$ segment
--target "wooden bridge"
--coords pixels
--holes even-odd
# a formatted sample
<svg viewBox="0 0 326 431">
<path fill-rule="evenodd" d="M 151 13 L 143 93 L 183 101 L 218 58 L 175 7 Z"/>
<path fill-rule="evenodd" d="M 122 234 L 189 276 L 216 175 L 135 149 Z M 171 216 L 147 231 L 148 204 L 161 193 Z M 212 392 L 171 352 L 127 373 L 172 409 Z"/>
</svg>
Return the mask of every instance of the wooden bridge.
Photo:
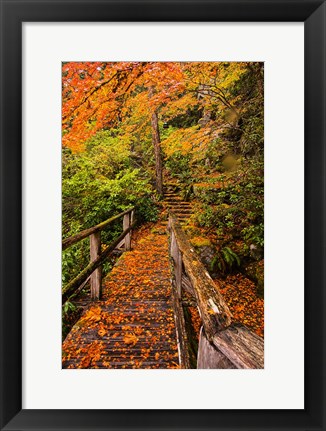
<svg viewBox="0 0 326 431">
<path fill-rule="evenodd" d="M 63 344 L 63 368 L 258 368 L 264 368 L 264 340 L 252 332 L 246 327 L 232 320 L 232 315 L 223 297 L 191 246 L 180 224 L 190 213 L 190 209 L 180 203 L 181 212 L 176 215 L 170 213 L 167 227 L 163 222 L 158 223 L 151 231 L 146 232 L 131 251 L 131 233 L 135 224 L 133 208 L 63 241 L 63 250 L 90 236 L 90 250 L 91 262 L 78 276 L 64 287 L 62 296 L 64 303 L 90 279 L 92 301 L 66 338 Z M 191 348 L 192 340 L 184 305 L 189 300 L 194 303 L 199 312 L 201 325 L 197 355 L 194 362 Z M 123 218 L 123 232 L 113 243 L 101 252 L 100 232 L 118 218 Z M 120 258 L 108 276 L 102 281 L 101 265 L 117 247 L 123 247 L 126 252 Z M 172 192 L 167 198 L 168 203 L 174 201 Z"/>
</svg>

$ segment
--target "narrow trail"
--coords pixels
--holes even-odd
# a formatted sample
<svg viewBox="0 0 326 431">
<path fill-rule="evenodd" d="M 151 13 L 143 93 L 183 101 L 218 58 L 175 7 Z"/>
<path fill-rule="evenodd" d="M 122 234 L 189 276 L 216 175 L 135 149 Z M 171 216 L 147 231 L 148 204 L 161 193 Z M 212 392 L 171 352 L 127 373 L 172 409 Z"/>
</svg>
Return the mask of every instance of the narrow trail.
<svg viewBox="0 0 326 431">
<path fill-rule="evenodd" d="M 163 222 L 159 222 L 151 229 L 145 229 L 133 244 L 133 250 L 123 254 L 104 282 L 102 300 L 92 304 L 74 326 L 63 344 L 63 368 L 179 368 L 178 350 L 171 294 L 171 277 L 168 250 L 168 241 L 166 226 Z"/>
</svg>

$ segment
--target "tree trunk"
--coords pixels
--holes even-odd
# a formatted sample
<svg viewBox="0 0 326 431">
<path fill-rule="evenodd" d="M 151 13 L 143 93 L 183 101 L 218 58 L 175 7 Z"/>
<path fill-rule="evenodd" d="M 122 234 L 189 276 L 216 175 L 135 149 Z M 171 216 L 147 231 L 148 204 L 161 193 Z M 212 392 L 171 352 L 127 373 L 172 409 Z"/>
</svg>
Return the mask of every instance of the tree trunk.
<svg viewBox="0 0 326 431">
<path fill-rule="evenodd" d="M 159 195 L 163 195 L 163 174 L 162 161 L 161 144 L 158 123 L 158 118 L 157 113 L 155 110 L 151 115 L 152 136 L 152 140 L 154 149 L 155 159 L 155 164 L 156 184 L 156 188 L 159 194 Z M 153 88 L 150 88 L 149 92 L 149 96 L 152 97 L 153 93 Z"/>
</svg>

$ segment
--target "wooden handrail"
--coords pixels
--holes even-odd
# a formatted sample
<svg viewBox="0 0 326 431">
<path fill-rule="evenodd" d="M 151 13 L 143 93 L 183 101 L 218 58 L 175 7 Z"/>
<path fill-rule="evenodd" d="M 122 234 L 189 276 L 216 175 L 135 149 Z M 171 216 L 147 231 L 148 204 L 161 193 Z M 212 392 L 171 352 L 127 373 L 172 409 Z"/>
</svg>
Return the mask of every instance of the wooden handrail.
<svg viewBox="0 0 326 431">
<path fill-rule="evenodd" d="M 196 254 L 175 216 L 171 212 L 169 218 L 170 242 L 170 251 L 173 261 L 175 290 L 173 288 L 173 300 L 176 313 L 177 330 L 180 334 L 178 338 L 179 344 L 180 354 L 186 369 L 189 361 L 186 343 L 182 343 L 183 334 L 186 333 L 183 313 L 180 305 L 182 301 L 182 288 L 190 293 L 196 300 L 203 325 L 200 332 L 197 362 L 197 368 L 264 368 L 264 340 L 240 323 L 232 322 L 232 315 L 222 295 Z"/>
<path fill-rule="evenodd" d="M 134 207 L 133 207 L 97 225 L 83 231 L 73 236 L 68 238 L 62 242 L 62 246 L 63 250 L 89 236 L 90 236 L 90 264 L 84 269 L 62 289 L 62 303 L 66 302 L 75 292 L 83 282 L 90 278 L 91 299 L 99 299 L 101 294 L 102 270 L 102 265 L 107 257 L 112 253 L 114 249 L 119 248 L 122 244 L 125 250 L 130 250 L 131 246 L 131 236 L 130 232 L 136 223 L 133 219 L 134 213 Z M 101 231 L 114 221 L 122 217 L 123 217 L 123 231 L 101 254 Z"/>
<path fill-rule="evenodd" d="M 74 235 L 67 238 L 62 241 L 62 250 L 64 250 L 73 245 L 86 238 L 92 234 L 99 232 L 105 228 L 111 223 L 134 210 L 134 207 L 132 207 L 120 213 L 90 228 L 84 230 Z"/>
<path fill-rule="evenodd" d="M 125 237 L 132 229 L 135 226 L 136 222 L 133 222 L 127 229 L 123 231 L 119 237 L 112 243 L 93 261 L 85 268 L 72 280 L 63 288 L 62 293 L 62 302 L 64 303 L 74 292 L 89 276 L 95 270 L 101 265 L 102 265 L 105 260 L 114 250 L 117 246 Z"/>
</svg>

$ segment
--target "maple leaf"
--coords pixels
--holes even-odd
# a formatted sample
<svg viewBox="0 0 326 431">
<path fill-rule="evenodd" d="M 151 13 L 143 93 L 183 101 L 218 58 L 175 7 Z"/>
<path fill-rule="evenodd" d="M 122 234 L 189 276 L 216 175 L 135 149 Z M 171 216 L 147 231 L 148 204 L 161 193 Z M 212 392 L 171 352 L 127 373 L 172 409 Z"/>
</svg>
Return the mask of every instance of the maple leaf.
<svg viewBox="0 0 326 431">
<path fill-rule="evenodd" d="M 98 353 L 96 354 L 95 355 L 92 360 L 92 362 L 96 362 L 100 360 L 101 355 Z"/>
<path fill-rule="evenodd" d="M 98 331 L 98 335 L 102 337 L 106 334 L 106 331 L 103 329 L 101 329 Z"/>
<path fill-rule="evenodd" d="M 123 339 L 124 343 L 130 345 L 134 345 L 138 342 L 138 338 L 135 334 L 131 333 L 130 334 L 126 334 Z"/>
</svg>

